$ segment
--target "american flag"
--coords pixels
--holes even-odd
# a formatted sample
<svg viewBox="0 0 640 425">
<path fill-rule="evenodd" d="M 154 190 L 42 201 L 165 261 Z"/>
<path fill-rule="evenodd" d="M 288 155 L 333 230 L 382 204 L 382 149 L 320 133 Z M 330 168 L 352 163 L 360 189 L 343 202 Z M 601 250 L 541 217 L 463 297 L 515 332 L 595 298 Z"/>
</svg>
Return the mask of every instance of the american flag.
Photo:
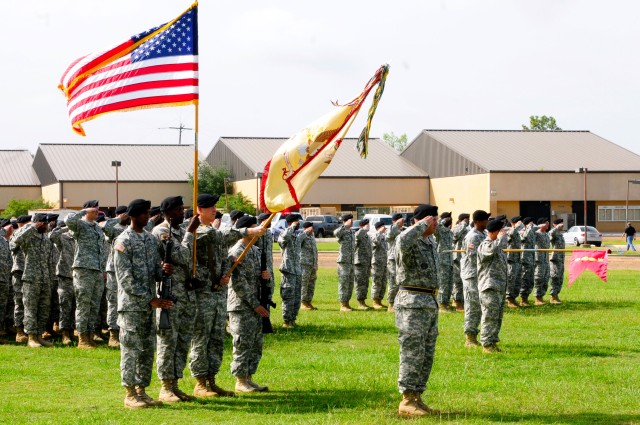
<svg viewBox="0 0 640 425">
<path fill-rule="evenodd" d="M 155 107 L 184 105 L 196 103 L 198 98 L 198 59 L 197 2 L 175 20 L 133 36 L 117 46 L 81 57 L 72 63 L 63 74 L 59 87 L 65 94 L 68 100 L 67 107 L 73 130 L 80 134 L 85 135 L 81 124 L 105 113 Z"/>
</svg>

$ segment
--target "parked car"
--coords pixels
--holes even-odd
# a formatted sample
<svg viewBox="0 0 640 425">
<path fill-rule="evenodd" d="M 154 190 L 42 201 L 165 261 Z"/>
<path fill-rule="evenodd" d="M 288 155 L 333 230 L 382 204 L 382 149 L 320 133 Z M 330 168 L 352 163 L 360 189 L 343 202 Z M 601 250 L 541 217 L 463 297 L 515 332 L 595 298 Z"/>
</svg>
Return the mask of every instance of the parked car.
<svg viewBox="0 0 640 425">
<path fill-rule="evenodd" d="M 321 238 L 326 237 L 333 237 L 333 233 L 341 224 L 336 217 L 329 215 L 316 215 L 312 216 L 307 216 L 306 221 L 313 223 L 313 227 L 316 237 Z"/>
<path fill-rule="evenodd" d="M 563 235 L 566 244 L 572 244 L 578 246 L 585 243 L 585 239 L 584 226 L 574 226 L 567 230 Z M 591 226 L 587 226 L 587 242 L 596 246 L 600 247 L 602 244 L 602 234 L 595 228 Z"/>
<path fill-rule="evenodd" d="M 381 221 L 383 222 L 387 229 L 388 232 L 392 224 L 392 219 L 391 215 L 385 214 L 365 214 L 364 219 L 368 219 L 370 226 L 370 230 L 373 231 L 377 223 Z"/>
</svg>

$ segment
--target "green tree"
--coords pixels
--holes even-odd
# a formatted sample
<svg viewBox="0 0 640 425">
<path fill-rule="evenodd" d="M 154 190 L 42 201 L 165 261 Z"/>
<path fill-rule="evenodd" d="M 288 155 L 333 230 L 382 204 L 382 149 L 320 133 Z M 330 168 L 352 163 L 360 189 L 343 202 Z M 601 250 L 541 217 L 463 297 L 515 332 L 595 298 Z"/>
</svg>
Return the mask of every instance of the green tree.
<svg viewBox="0 0 640 425">
<path fill-rule="evenodd" d="M 548 117 L 544 115 L 542 116 L 530 116 L 530 126 L 522 125 L 522 129 L 525 131 L 558 131 L 563 130 L 558 127 L 555 118 L 551 116 Z"/>
<path fill-rule="evenodd" d="M 29 210 L 44 209 L 52 209 L 53 205 L 46 201 L 42 198 L 37 199 L 12 199 L 8 202 L 7 207 L 2 213 L 3 216 L 8 218 L 11 217 L 17 217 L 21 215 L 27 215 Z"/>
<path fill-rule="evenodd" d="M 249 200 L 241 191 L 236 194 L 228 195 L 228 210 L 226 207 L 227 202 L 223 194 L 220 198 L 216 206 L 219 209 L 228 212 L 232 210 L 237 210 L 242 211 L 248 214 L 255 215 L 256 211 L 256 205 Z"/>
<path fill-rule="evenodd" d="M 205 161 L 200 161 L 198 169 L 198 193 L 216 194 L 222 196 L 225 192 L 224 188 L 225 186 L 225 179 L 230 179 L 231 175 L 229 170 L 225 168 L 214 168 Z M 232 185 L 228 180 L 226 183 L 227 189 L 227 193 L 232 193 Z M 188 177 L 190 186 L 193 187 L 193 174 L 189 172 Z"/>
<path fill-rule="evenodd" d="M 405 148 L 408 142 L 406 133 L 399 136 L 397 136 L 392 132 L 383 134 L 383 139 L 385 143 L 397 151 L 402 152 Z"/>
</svg>

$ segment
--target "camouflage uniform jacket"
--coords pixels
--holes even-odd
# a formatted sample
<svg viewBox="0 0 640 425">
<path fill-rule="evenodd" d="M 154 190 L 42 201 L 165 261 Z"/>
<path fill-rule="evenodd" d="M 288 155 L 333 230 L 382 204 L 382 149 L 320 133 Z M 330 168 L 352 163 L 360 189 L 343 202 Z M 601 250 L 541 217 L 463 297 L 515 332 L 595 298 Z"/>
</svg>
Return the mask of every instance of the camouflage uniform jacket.
<svg viewBox="0 0 640 425">
<path fill-rule="evenodd" d="M 249 310 L 254 311 L 259 304 L 260 272 L 260 263 L 259 252 L 257 248 L 252 246 L 245 256 L 241 264 L 233 271 L 229 287 L 229 291 L 227 303 L 227 311 L 245 311 Z M 239 257 L 246 247 L 240 239 L 229 251 L 229 255 L 235 258 Z"/>
<path fill-rule="evenodd" d="M 435 234 L 435 238 L 437 243 L 437 250 L 439 254 L 439 260 L 447 264 L 451 264 L 453 259 L 453 253 L 446 251 L 451 251 L 453 248 L 453 233 L 451 229 L 445 226 L 441 223 L 438 223 Z"/>
<path fill-rule="evenodd" d="M 313 234 L 307 235 L 306 232 L 302 232 L 298 237 L 300 240 L 301 256 L 300 254 L 301 261 L 300 259 L 301 266 L 304 266 L 304 268 L 312 268 L 317 269 L 318 263 L 318 256 L 317 245 L 316 240 Z"/>
<path fill-rule="evenodd" d="M 24 252 L 15 244 L 15 240 L 16 234 L 20 229 L 16 229 L 12 235 L 9 242 L 10 244 L 10 248 L 12 256 L 13 265 L 12 266 L 11 273 L 18 272 L 23 272 L 24 270 L 25 261 Z"/>
<path fill-rule="evenodd" d="M 479 231 L 473 227 L 465 237 L 463 244 L 463 248 L 465 252 L 462 253 L 461 264 L 461 277 L 464 279 L 472 279 L 477 277 L 477 250 L 479 246 L 486 237 L 485 233 Z"/>
<path fill-rule="evenodd" d="M 53 247 L 51 242 L 45 233 L 39 234 L 35 226 L 31 224 L 27 224 L 16 232 L 14 242 L 24 252 L 25 258 L 24 269 L 22 279 L 24 281 L 29 281 L 50 282 L 51 278 L 50 273 L 49 261 L 51 260 L 51 251 Z"/>
<path fill-rule="evenodd" d="M 548 234 L 550 238 L 550 242 L 553 249 L 565 249 L 566 247 L 564 238 L 560 229 L 559 231 L 559 227 L 555 227 L 550 230 Z M 550 261 L 556 261 L 560 262 L 564 261 L 565 255 L 563 252 L 553 252 L 550 256 Z"/>
<path fill-rule="evenodd" d="M 522 249 L 522 240 L 519 232 L 522 228 L 522 224 L 517 227 L 512 227 L 507 230 L 508 249 Z M 507 254 L 508 261 L 513 262 L 520 262 L 522 253 L 516 252 L 511 252 Z"/>
<path fill-rule="evenodd" d="M 283 230 L 278 239 L 278 243 L 282 250 L 282 259 L 280 267 L 280 271 L 298 275 L 302 275 L 301 264 L 301 252 L 300 241 L 296 234 L 296 228 L 290 226 Z"/>
<path fill-rule="evenodd" d="M 140 234 L 128 226 L 116 239 L 114 247 L 114 258 L 115 270 L 118 287 L 118 312 L 147 311 L 151 310 L 150 301 L 155 297 L 156 287 L 156 282 L 161 280 L 162 276 L 161 261 L 158 248 L 158 242 L 156 238 L 144 229 Z"/>
<path fill-rule="evenodd" d="M 338 239 L 339 245 L 339 250 L 338 257 L 336 263 L 342 263 L 353 264 L 355 245 L 354 234 L 352 230 L 344 225 L 343 225 L 334 231 L 334 236 Z"/>
<path fill-rule="evenodd" d="M 372 260 L 372 251 L 371 238 L 370 238 L 367 230 L 361 227 L 355 234 L 354 264 L 359 265 L 370 265 Z"/>
<path fill-rule="evenodd" d="M 74 214 L 69 215 L 66 220 L 67 225 L 72 232 L 76 242 L 76 247 L 73 268 L 83 268 L 91 270 L 104 271 L 103 259 L 105 256 L 104 249 L 104 234 L 102 229 L 98 223 L 81 220 L 86 214 L 86 210 L 82 210 Z"/>
<path fill-rule="evenodd" d="M 493 241 L 488 236 L 481 243 L 477 250 L 478 272 L 478 288 L 480 292 L 488 289 L 493 289 L 504 292 L 506 290 L 507 278 L 507 256 L 503 249 L 507 247 L 507 237 L 506 235 Z"/>
<path fill-rule="evenodd" d="M 534 232 L 535 238 L 535 249 L 550 249 L 550 239 L 549 235 L 545 232 L 539 231 Z M 537 251 L 539 252 L 535 252 L 535 262 L 544 262 L 548 261 L 549 253 L 547 252 L 543 252 Z"/>
<path fill-rule="evenodd" d="M 196 231 L 196 254 L 197 262 L 196 273 L 197 277 L 207 284 L 211 284 L 215 280 L 222 276 L 223 264 L 228 256 L 224 250 L 224 235 L 218 230 L 209 225 L 201 224 Z"/>
<path fill-rule="evenodd" d="M 57 276 L 65 277 L 71 279 L 72 277 L 72 266 L 74 258 L 75 246 L 75 241 L 68 228 L 56 227 L 50 234 L 50 239 L 53 243 L 60 253 L 55 272 Z"/>
<path fill-rule="evenodd" d="M 4 236 L 0 236 L 0 282 L 11 282 L 11 270 L 13 265 L 13 261 L 11 256 L 10 245 Z"/>
<path fill-rule="evenodd" d="M 388 259 L 395 260 L 396 256 L 396 240 L 398 236 L 402 232 L 402 228 L 396 223 L 390 226 L 389 230 L 386 235 L 387 244 L 388 246 Z"/>
<path fill-rule="evenodd" d="M 106 272 L 115 272 L 113 257 L 114 253 L 113 248 L 115 241 L 120 234 L 126 229 L 126 226 L 120 224 L 120 220 L 117 218 L 107 220 L 107 221 L 103 228 L 103 232 L 109 241 L 109 246 L 106 267 Z"/>
<path fill-rule="evenodd" d="M 171 262 L 175 267 L 172 276 L 173 282 L 178 282 L 184 285 L 191 270 L 192 258 L 192 248 L 194 235 L 188 232 L 183 228 L 170 228 L 169 222 L 165 220 L 164 222 L 153 228 L 152 235 L 157 238 L 158 242 L 159 255 L 161 259 L 165 259 L 166 245 L 169 239 L 169 233 L 173 241 L 173 247 L 171 253 Z"/>
<path fill-rule="evenodd" d="M 522 248 L 527 249 L 534 249 L 536 240 L 535 233 L 537 228 L 534 224 L 530 224 L 526 226 L 525 225 L 524 230 L 521 230 L 521 234 Z M 534 252 L 524 252 L 521 258 L 521 262 L 528 264 L 533 264 L 534 256 Z"/>
<path fill-rule="evenodd" d="M 381 265 L 386 265 L 388 256 L 388 247 L 385 233 L 376 232 L 371 238 L 372 250 L 373 257 L 372 258 L 372 264 Z"/>
<path fill-rule="evenodd" d="M 420 222 L 414 226 L 410 227 L 397 237 L 396 244 L 397 281 L 399 285 L 419 287 L 430 289 L 437 289 L 438 285 L 437 270 L 438 272 L 436 246 L 431 238 L 422 236 L 427 228 L 426 223 Z M 437 308 L 437 303 L 433 295 L 423 293 L 406 291 L 399 291 L 396 297 L 394 306 L 405 308 Z"/>
<path fill-rule="evenodd" d="M 454 226 L 452 230 L 452 237 L 453 249 L 458 250 L 463 249 L 464 239 L 471 228 L 463 221 Z M 457 260 L 461 260 L 462 254 L 460 253 L 455 253 L 454 257 L 454 261 Z"/>
</svg>

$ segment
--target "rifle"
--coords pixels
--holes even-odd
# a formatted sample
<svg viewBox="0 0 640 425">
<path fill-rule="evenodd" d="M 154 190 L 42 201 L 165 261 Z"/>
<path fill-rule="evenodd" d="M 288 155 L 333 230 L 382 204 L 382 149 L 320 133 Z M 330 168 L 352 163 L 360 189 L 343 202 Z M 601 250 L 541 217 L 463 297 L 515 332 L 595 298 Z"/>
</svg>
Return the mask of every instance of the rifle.
<svg viewBox="0 0 640 425">
<path fill-rule="evenodd" d="M 259 300 L 261 305 L 268 311 L 270 310 L 270 307 L 276 308 L 276 304 L 272 300 L 270 296 L 270 289 L 269 285 L 270 279 L 265 279 L 260 276 Z M 262 333 L 265 334 L 273 333 L 273 328 L 269 317 L 262 317 Z M 261 266 L 260 268 L 261 272 L 268 270 L 267 264 L 266 251 L 263 246 L 261 250 Z"/>
<path fill-rule="evenodd" d="M 175 303 L 179 300 L 174 296 L 172 292 L 172 278 L 164 272 L 163 273 L 158 292 L 159 298 L 170 300 Z M 171 329 L 170 312 L 168 309 L 161 309 L 158 327 L 161 330 L 166 330 Z M 170 224 L 169 226 L 169 236 L 165 246 L 165 253 L 163 261 L 168 264 L 172 264 L 171 258 L 171 254 L 173 246 L 173 242 Z"/>
</svg>

